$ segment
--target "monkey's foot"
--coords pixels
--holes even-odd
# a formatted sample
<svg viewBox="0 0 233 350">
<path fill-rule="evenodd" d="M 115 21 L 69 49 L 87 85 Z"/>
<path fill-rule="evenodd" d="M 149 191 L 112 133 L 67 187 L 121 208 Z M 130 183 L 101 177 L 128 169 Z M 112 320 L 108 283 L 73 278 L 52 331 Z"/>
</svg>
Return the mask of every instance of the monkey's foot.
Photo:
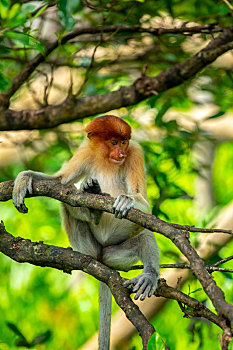
<svg viewBox="0 0 233 350">
<path fill-rule="evenodd" d="M 126 216 L 128 212 L 133 206 L 135 202 L 134 203 L 134 199 L 129 196 L 124 195 L 120 195 L 116 197 L 113 206 L 113 214 L 115 214 L 115 217 L 120 219 L 126 217 Z"/>
<path fill-rule="evenodd" d="M 134 278 L 125 281 L 123 284 L 124 287 L 132 287 L 132 291 L 136 293 L 135 297 L 134 298 L 136 301 L 140 296 L 140 300 L 144 300 L 147 297 L 151 297 L 154 293 L 157 287 L 158 276 L 157 273 L 142 273 L 142 274 Z"/>
</svg>

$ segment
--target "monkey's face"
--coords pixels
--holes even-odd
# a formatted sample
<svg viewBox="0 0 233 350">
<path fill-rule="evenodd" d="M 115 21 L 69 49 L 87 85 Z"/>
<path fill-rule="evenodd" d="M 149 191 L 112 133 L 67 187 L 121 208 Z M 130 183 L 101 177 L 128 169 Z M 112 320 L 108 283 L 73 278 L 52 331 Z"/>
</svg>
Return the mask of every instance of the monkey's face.
<svg viewBox="0 0 233 350">
<path fill-rule="evenodd" d="M 114 138 L 106 141 L 106 145 L 108 148 L 108 160 L 110 164 L 121 165 L 123 164 L 127 156 L 127 151 L 129 143 L 129 140 L 125 140 L 119 139 Z"/>
</svg>

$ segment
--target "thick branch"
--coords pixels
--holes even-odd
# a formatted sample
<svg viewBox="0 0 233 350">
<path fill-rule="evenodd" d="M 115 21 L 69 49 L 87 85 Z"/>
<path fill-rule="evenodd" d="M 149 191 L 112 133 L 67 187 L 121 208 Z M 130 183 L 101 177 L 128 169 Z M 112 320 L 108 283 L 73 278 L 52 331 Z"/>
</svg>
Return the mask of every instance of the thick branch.
<svg viewBox="0 0 233 350">
<path fill-rule="evenodd" d="M 58 179 L 50 180 L 43 180 L 33 179 L 33 186 L 34 191 L 33 195 L 26 195 L 27 198 L 38 196 L 44 196 L 53 198 L 73 206 L 79 206 L 102 210 L 111 213 L 114 199 L 108 196 L 96 195 L 79 191 L 74 187 L 62 185 Z M 163 234 L 161 231 L 169 225 L 171 229 L 175 228 L 178 233 L 178 229 L 184 231 L 185 235 L 187 231 L 194 232 L 202 232 L 207 233 L 218 232 L 232 234 L 233 230 L 219 229 L 197 228 L 195 226 L 181 225 L 166 222 L 153 215 L 147 214 L 136 209 L 132 208 L 129 212 L 127 219 L 144 227 Z M 15 181 L 12 180 L 0 183 L 0 202 L 12 199 L 12 193 L 14 182 Z M 156 229 L 154 229 L 154 225 L 156 225 Z"/>
<path fill-rule="evenodd" d="M 21 263 L 27 262 L 42 267 L 46 266 L 58 269 L 71 274 L 71 270 L 81 270 L 89 274 L 108 285 L 117 303 L 125 313 L 127 317 L 137 329 L 142 338 L 144 350 L 151 336 L 155 331 L 153 327 L 130 298 L 128 289 L 124 288 L 122 283 L 122 279 L 117 271 L 115 271 L 100 263 L 90 256 L 82 254 L 69 248 L 62 248 L 45 244 L 42 242 L 31 242 L 30 240 L 19 237 L 15 237 L 6 231 L 2 222 L 0 225 L 0 251 L 14 260 Z"/>
<path fill-rule="evenodd" d="M 165 222 L 153 216 L 132 208 L 128 213 L 127 219 L 137 224 L 156 232 L 160 233 L 172 241 L 190 262 L 190 266 L 193 273 L 201 283 L 204 290 L 211 300 L 219 315 L 223 315 L 227 319 L 233 324 L 233 306 L 225 301 L 225 297 L 223 291 L 217 286 L 215 282 L 206 270 L 203 260 L 198 255 L 194 248 L 191 246 L 187 237 L 187 231 L 179 230 Z M 101 210 L 112 213 L 113 198 L 79 192 L 74 187 L 64 186 L 57 180 L 37 180 L 35 179 L 33 183 L 33 196 L 48 196 L 71 205 L 72 206 L 82 206 Z M 4 183 L 0 184 L 0 190 L 1 196 L 0 200 L 10 200 L 13 186 L 13 181 L 9 181 Z"/>
<path fill-rule="evenodd" d="M 31 242 L 30 240 L 19 237 L 14 237 L 6 231 L 2 222 L 0 225 L 0 251 L 14 260 L 20 263 L 30 263 L 37 266 L 56 268 L 70 274 L 74 270 L 81 270 L 89 274 L 108 285 L 117 303 L 125 313 L 127 317 L 134 325 L 142 337 L 145 350 L 149 339 L 154 332 L 154 328 L 148 322 L 140 311 L 138 307 L 134 304 L 129 296 L 129 291 L 122 286 L 122 279 L 117 272 L 100 263 L 91 257 L 72 250 L 71 248 L 63 248 L 44 244 L 43 242 Z M 155 293 L 156 297 L 163 297 L 175 300 L 193 309 L 192 314 L 198 317 L 204 317 L 217 325 L 231 338 L 232 333 L 224 320 L 216 315 L 212 312 L 200 302 L 183 293 L 178 290 L 167 285 L 165 279 L 160 279 L 158 287 Z"/>
<path fill-rule="evenodd" d="M 78 98 L 74 96 L 68 96 L 64 102 L 58 105 L 50 105 L 35 111 L 29 110 L 15 111 L 7 108 L 9 99 L 30 75 L 40 63 L 44 61 L 44 56 L 41 54 L 37 55 L 22 71 L 14 80 L 8 94 L 0 94 L 0 105 L 7 106 L 0 111 L 0 130 L 14 130 L 33 129 L 50 128 L 58 125 L 64 123 L 105 112 L 122 107 L 135 105 L 142 100 L 147 98 L 155 93 L 159 93 L 181 84 L 188 79 L 192 78 L 195 74 L 212 62 L 222 54 L 233 48 L 233 27 L 230 27 L 213 40 L 203 49 L 190 58 L 181 63 L 177 64 L 155 77 L 149 77 L 143 76 L 137 80 L 133 85 L 126 87 L 122 87 L 118 90 L 114 92 L 82 98 Z M 78 30 L 69 34 L 62 39 L 62 43 L 66 42 L 78 34 Z M 52 44 L 47 48 L 45 56 L 47 56 L 57 47 L 58 42 Z M 86 28 L 86 32 L 91 32 L 90 28 Z"/>
</svg>

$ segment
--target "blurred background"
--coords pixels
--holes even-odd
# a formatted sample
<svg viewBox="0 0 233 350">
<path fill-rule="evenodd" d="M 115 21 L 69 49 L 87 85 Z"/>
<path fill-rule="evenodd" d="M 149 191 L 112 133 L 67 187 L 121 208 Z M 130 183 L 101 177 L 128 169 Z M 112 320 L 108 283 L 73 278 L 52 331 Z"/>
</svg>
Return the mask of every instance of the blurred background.
<svg viewBox="0 0 233 350">
<path fill-rule="evenodd" d="M 143 101 L 135 106 L 109 111 L 130 123 L 133 129 L 133 136 L 141 145 L 144 151 L 148 193 L 153 214 L 170 222 L 201 227 L 217 227 L 233 229 L 233 53 L 228 52 L 184 84 Z M 204 32 L 191 35 L 171 34 L 156 36 L 147 33 L 129 32 L 119 34 L 117 30 L 111 34 L 95 35 L 82 35 L 59 47 L 37 69 L 11 99 L 10 108 L 14 110 L 40 109 L 49 104 L 59 104 L 65 99 L 71 86 L 76 96 L 86 96 L 105 93 L 133 83 L 140 75 L 146 64 L 148 76 L 155 76 L 177 63 L 183 61 L 202 48 L 217 34 Z M 224 1 L 198 0 L 116 1 L 17 1 L 3 0 L 0 4 L 0 86 L 1 92 L 7 91 L 13 79 L 27 62 L 50 43 L 76 27 L 118 24 L 168 28 L 217 22 L 221 29 L 232 24 L 232 11 Z M 18 264 L 0 253 L 0 350 L 17 349 L 24 336 L 29 344 L 34 339 L 45 340 L 35 348 L 53 350 L 96 349 L 94 334 L 98 328 L 98 281 L 78 271 L 70 275 L 48 268 L 41 268 L 26 264 Z M 20 171 L 27 169 L 53 174 L 73 155 L 83 138 L 83 129 L 90 121 L 92 117 L 42 130 L 0 132 L 0 182 L 14 179 Z M 165 344 L 171 349 L 219 349 L 220 329 L 206 320 L 185 318 L 176 302 L 161 300 L 154 297 L 147 306 L 139 305 L 149 316 L 156 330 L 151 349 L 165 349 Z M 67 248 L 70 244 L 61 225 L 59 201 L 40 197 L 25 200 L 30 212 L 26 215 L 18 213 L 11 201 L 0 204 L 0 219 L 4 221 L 7 230 L 14 235 Z M 208 265 L 232 255 L 233 243 L 229 235 L 191 233 L 191 241 Z M 113 303 L 112 345 L 114 349 L 141 349 L 141 340 L 117 306 Z M 187 271 L 162 269 L 161 276 L 175 286 L 178 277 L 183 276 L 182 291 L 203 302 L 213 311 L 212 306 L 196 279 Z M 160 249 L 162 264 L 184 262 L 181 254 L 172 243 L 162 236 L 154 233 Z M 233 302 L 233 286 L 231 273 L 214 272 L 213 276 L 218 285 L 224 290 L 228 302 Z M 121 273 L 125 277 L 134 276 L 137 272 Z M 232 261 L 223 266 L 233 268 Z"/>
</svg>

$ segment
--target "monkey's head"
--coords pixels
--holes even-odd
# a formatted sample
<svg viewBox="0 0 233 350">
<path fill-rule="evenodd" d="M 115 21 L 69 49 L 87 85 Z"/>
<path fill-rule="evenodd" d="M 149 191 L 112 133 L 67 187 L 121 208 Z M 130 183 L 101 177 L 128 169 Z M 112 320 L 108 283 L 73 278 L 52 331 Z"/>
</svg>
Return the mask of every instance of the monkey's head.
<svg viewBox="0 0 233 350">
<path fill-rule="evenodd" d="M 98 117 L 92 120 L 92 122 L 84 129 L 90 142 L 93 147 L 96 147 L 96 152 L 110 164 L 121 165 L 123 164 L 127 156 L 127 152 L 131 135 L 131 127 L 124 121 L 120 118 L 112 115 L 103 115 L 105 116 Z"/>
</svg>

